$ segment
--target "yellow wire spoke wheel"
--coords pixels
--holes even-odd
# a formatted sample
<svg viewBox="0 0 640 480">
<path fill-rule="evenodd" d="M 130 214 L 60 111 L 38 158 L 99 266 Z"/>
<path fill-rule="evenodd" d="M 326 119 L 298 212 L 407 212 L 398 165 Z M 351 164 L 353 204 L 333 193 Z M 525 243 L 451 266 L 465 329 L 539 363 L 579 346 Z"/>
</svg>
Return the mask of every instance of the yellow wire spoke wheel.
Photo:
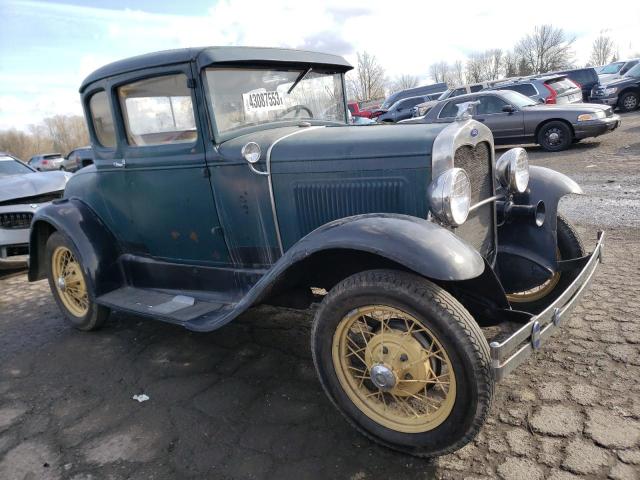
<svg viewBox="0 0 640 480">
<path fill-rule="evenodd" d="M 57 246 L 53 252 L 51 260 L 52 271 L 55 287 L 59 297 L 67 311 L 76 317 L 84 317 L 87 313 L 89 309 L 89 302 L 87 290 L 80 264 L 70 250 L 63 246 Z"/>
<path fill-rule="evenodd" d="M 456 397 L 456 379 L 452 364 L 443 346 L 431 331 L 411 315 L 393 307 L 381 305 L 371 305 L 352 310 L 340 322 L 334 334 L 332 349 L 333 364 L 342 388 L 358 409 L 380 425 L 398 432 L 419 433 L 432 430 L 444 422 L 450 414 L 454 406 Z"/>
</svg>

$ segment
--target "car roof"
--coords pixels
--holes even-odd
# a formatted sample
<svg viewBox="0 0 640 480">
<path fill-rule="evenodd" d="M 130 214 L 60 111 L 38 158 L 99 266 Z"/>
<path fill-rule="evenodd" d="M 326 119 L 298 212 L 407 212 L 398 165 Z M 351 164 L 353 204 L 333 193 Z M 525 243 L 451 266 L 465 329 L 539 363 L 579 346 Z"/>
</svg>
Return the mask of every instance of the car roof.
<svg viewBox="0 0 640 480">
<path fill-rule="evenodd" d="M 189 48 L 160 51 L 132 57 L 117 61 L 106 65 L 98 69 L 85 78 L 80 87 L 81 93 L 92 83 L 102 79 L 125 73 L 151 68 L 194 61 L 198 64 L 199 68 L 216 63 L 259 64 L 272 65 L 276 63 L 288 64 L 295 63 L 305 65 L 312 64 L 324 67 L 335 67 L 338 71 L 345 72 L 354 68 L 343 57 L 324 53 L 301 50 L 278 48 L 226 46 L 213 46 L 211 47 Z"/>
</svg>

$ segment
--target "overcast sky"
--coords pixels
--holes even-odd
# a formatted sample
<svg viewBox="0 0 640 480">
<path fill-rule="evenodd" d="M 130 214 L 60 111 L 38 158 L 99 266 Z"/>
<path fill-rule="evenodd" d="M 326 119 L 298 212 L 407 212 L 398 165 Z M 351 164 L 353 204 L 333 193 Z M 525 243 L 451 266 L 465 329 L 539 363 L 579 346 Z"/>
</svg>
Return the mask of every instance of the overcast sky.
<svg viewBox="0 0 640 480">
<path fill-rule="evenodd" d="M 474 51 L 492 48 L 510 49 L 519 38 L 539 24 L 551 23 L 576 37 L 575 50 L 577 64 L 584 64 L 588 59 L 593 39 L 604 29 L 616 40 L 621 57 L 640 51 L 640 0 L 535 2 L 478 0 L 435 1 L 257 0 L 134 0 L 42 1 L 0 0 L 0 129 L 21 128 L 55 114 L 82 114 L 77 89 L 84 77 L 93 70 L 111 61 L 147 52 L 180 47 L 214 45 L 274 46 L 311 49 L 343 55 L 354 64 L 356 52 L 366 50 L 377 56 L 390 77 L 405 73 L 419 76 L 426 84 L 428 66 L 438 60 L 455 61 Z"/>
</svg>

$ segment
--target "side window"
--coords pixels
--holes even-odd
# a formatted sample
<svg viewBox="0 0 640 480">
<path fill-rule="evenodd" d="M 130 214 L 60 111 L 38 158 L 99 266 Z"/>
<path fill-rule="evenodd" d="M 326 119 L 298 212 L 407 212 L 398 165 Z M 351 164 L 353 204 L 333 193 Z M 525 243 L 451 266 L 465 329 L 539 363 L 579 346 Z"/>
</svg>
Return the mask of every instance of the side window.
<svg viewBox="0 0 640 480">
<path fill-rule="evenodd" d="M 478 84 L 480 85 L 476 85 L 470 86 L 470 92 L 473 93 L 477 92 L 483 89 L 484 88 L 482 84 Z"/>
<path fill-rule="evenodd" d="M 458 95 L 466 94 L 466 88 L 462 87 L 462 88 L 455 89 L 450 96 L 451 97 L 460 96 Z"/>
<path fill-rule="evenodd" d="M 498 113 L 502 113 L 502 109 L 507 103 L 501 99 L 495 96 L 491 95 L 486 95 L 479 98 L 480 104 L 476 106 L 476 114 L 481 115 L 494 114 Z"/>
<path fill-rule="evenodd" d="M 106 92 L 101 91 L 92 95 L 89 101 L 89 107 L 91 118 L 98 142 L 105 147 L 115 147 L 116 141 L 113 119 Z"/>
<path fill-rule="evenodd" d="M 197 137 L 191 92 L 187 85 L 187 77 L 183 74 L 174 74 L 143 80 L 121 86 L 117 90 L 120 103 L 124 118 L 128 144 L 138 146 L 181 143 L 193 143 Z"/>
</svg>

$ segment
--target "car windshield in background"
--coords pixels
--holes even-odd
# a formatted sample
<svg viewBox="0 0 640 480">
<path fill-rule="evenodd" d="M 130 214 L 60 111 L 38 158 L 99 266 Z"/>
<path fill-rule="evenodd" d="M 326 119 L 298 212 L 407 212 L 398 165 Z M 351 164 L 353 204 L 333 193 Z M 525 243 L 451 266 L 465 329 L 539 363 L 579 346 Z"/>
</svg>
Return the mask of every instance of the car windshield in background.
<svg viewBox="0 0 640 480">
<path fill-rule="evenodd" d="M 222 134 L 249 126 L 278 122 L 306 119 L 346 123 L 341 74 L 316 70 L 292 69 L 224 68 L 207 68 L 206 75 L 209 93 L 218 132 Z"/>
<path fill-rule="evenodd" d="M 605 66 L 600 69 L 599 74 L 613 74 L 618 73 L 620 69 L 621 69 L 625 62 L 617 62 Z"/>
<path fill-rule="evenodd" d="M 5 156 L 0 156 L 0 177 L 15 175 L 25 174 L 29 173 L 33 173 L 33 170 L 19 161 L 18 161 L 13 158 Z"/>
<path fill-rule="evenodd" d="M 529 106 L 533 106 L 538 105 L 530 99 L 531 98 L 517 92 L 509 90 L 501 91 L 501 93 L 503 98 L 512 105 L 517 108 L 521 108 Z"/>
<path fill-rule="evenodd" d="M 51 154 L 43 155 L 42 158 L 46 160 L 50 160 L 55 159 L 62 158 L 62 155 L 58 153 L 54 153 L 56 154 Z"/>
<path fill-rule="evenodd" d="M 640 64 L 637 64 L 628 71 L 625 75 L 625 76 L 629 77 L 640 78 Z"/>
</svg>

